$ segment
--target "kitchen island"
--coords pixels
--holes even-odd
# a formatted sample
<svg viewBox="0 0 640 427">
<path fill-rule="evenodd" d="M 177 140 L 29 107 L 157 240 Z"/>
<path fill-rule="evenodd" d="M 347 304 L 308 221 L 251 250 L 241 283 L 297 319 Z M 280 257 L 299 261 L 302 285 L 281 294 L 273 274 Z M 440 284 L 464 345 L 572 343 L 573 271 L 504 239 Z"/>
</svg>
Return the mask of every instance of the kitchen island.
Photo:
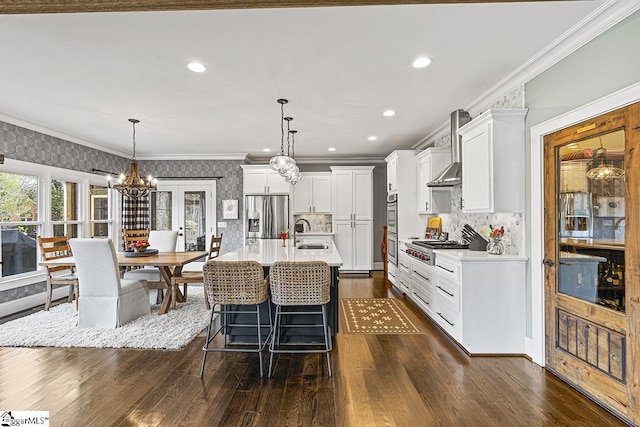
<svg viewBox="0 0 640 427">
<path fill-rule="evenodd" d="M 342 260 L 333 242 L 331 241 L 326 242 L 327 249 L 300 249 L 295 247 L 292 239 L 287 240 L 284 248 L 282 239 L 264 239 L 249 243 L 237 250 L 219 256 L 215 260 L 224 261 L 238 261 L 253 260 L 261 264 L 267 276 L 269 268 L 275 261 L 324 261 L 328 263 L 331 271 L 331 281 L 330 300 L 327 306 L 328 322 L 332 336 L 339 332 L 338 289 L 338 280 L 339 268 L 342 264 Z M 247 342 L 254 341 L 256 336 L 251 337 L 233 330 L 228 334 L 233 342 Z M 255 323 L 255 317 L 246 315 L 238 315 L 233 319 L 234 323 Z M 268 301 L 263 304 L 265 309 L 260 311 L 265 314 L 260 323 L 268 325 L 267 308 Z M 319 335 L 315 331 L 311 332 L 299 327 L 298 334 Z M 299 319 L 303 324 L 305 319 Z"/>
</svg>

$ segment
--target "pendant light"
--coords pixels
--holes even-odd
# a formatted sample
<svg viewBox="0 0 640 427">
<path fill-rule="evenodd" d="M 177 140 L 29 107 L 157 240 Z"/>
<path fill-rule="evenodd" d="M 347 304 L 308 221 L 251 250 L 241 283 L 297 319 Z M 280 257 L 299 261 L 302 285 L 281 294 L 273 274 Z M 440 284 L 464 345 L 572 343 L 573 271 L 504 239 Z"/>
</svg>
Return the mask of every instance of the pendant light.
<svg viewBox="0 0 640 427">
<path fill-rule="evenodd" d="M 295 164 L 291 158 L 284 153 L 284 123 L 285 119 L 284 114 L 284 105 L 289 101 L 286 99 L 278 99 L 277 101 L 281 106 L 281 149 L 279 154 L 271 158 L 270 162 L 270 166 L 280 174 L 284 176 L 284 174 L 289 170 L 291 163 Z"/>
<path fill-rule="evenodd" d="M 285 180 L 289 182 L 293 185 L 297 184 L 302 178 L 302 174 L 301 174 L 297 165 L 289 171 L 285 177 Z M 295 130 L 289 130 L 289 134 L 291 135 L 291 157 L 295 159 L 295 134 L 298 132 Z"/>
<path fill-rule="evenodd" d="M 133 131 L 133 153 L 130 166 L 129 175 L 121 174 L 116 185 L 111 186 L 118 191 L 124 196 L 135 199 L 149 195 L 150 192 L 156 189 L 157 180 L 150 175 L 148 176 L 146 180 L 140 177 L 138 165 L 136 158 L 135 125 L 141 121 L 132 118 L 127 120 L 132 123 Z"/>
<path fill-rule="evenodd" d="M 616 167 L 612 164 L 607 164 L 606 157 L 607 150 L 602 146 L 602 142 L 600 138 L 600 148 L 594 149 L 593 154 L 594 162 L 600 160 L 598 166 L 591 169 L 587 172 L 587 177 L 594 181 L 610 181 L 617 178 L 624 177 L 625 173 L 623 169 Z"/>
</svg>

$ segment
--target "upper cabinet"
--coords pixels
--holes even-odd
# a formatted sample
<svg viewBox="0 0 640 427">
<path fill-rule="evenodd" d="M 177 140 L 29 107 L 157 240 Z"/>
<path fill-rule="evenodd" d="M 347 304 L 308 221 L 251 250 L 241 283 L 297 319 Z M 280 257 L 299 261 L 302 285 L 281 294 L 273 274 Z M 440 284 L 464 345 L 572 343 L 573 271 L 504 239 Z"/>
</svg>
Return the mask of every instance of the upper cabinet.
<svg viewBox="0 0 640 427">
<path fill-rule="evenodd" d="M 426 184 L 436 178 L 451 162 L 451 149 L 447 147 L 431 147 L 417 155 L 417 188 L 417 209 L 419 214 L 426 214 L 449 213 L 451 210 L 451 192 L 450 188 L 442 187 L 428 187 Z"/>
<path fill-rule="evenodd" d="M 325 173 L 304 173 L 302 179 L 293 187 L 294 195 L 294 213 L 299 214 L 311 213 L 326 214 L 331 214 L 331 173 L 327 172 Z"/>
<path fill-rule="evenodd" d="M 398 180 L 397 176 L 398 168 L 397 170 L 398 164 L 398 156 L 394 151 L 387 159 L 387 192 L 396 192 L 398 188 Z"/>
<path fill-rule="evenodd" d="M 458 134 L 462 137 L 462 212 L 469 213 L 524 212 L 525 184 L 524 142 L 525 138 L 524 121 L 528 109 L 492 109 L 485 112 L 458 130 Z"/>
<path fill-rule="evenodd" d="M 262 165 L 242 165 L 243 171 L 243 184 L 244 194 L 290 194 L 290 184 L 285 181 L 286 180 L 270 167 Z"/>
<path fill-rule="evenodd" d="M 352 167 L 332 166 L 333 192 L 333 220 L 373 220 L 373 166 Z"/>
</svg>

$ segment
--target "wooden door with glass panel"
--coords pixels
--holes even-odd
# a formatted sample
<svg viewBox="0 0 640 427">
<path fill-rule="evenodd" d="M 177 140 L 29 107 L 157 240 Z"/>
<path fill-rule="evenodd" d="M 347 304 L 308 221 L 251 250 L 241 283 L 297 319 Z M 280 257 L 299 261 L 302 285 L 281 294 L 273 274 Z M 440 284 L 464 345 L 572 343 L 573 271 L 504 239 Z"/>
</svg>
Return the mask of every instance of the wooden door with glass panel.
<svg viewBox="0 0 640 427">
<path fill-rule="evenodd" d="M 546 365 L 549 370 L 632 422 L 640 424 L 640 404 L 637 390 L 640 385 L 640 341 L 637 334 L 640 330 L 639 287 L 638 281 L 640 248 L 638 244 L 640 197 L 640 158 L 636 154 L 640 146 L 640 102 L 546 136 L 544 141 L 545 187 L 545 293 Z"/>
</svg>

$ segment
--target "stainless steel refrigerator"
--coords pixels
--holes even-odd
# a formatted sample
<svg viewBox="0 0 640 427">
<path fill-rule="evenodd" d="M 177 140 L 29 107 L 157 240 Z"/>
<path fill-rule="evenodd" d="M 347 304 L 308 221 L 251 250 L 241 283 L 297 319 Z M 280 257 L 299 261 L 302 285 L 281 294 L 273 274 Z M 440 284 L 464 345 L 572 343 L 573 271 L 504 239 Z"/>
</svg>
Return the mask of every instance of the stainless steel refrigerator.
<svg viewBox="0 0 640 427">
<path fill-rule="evenodd" d="M 282 230 L 289 230 L 289 195 L 254 195 L 246 196 L 245 203 L 245 237 L 248 243 L 260 239 L 278 239 Z"/>
</svg>

